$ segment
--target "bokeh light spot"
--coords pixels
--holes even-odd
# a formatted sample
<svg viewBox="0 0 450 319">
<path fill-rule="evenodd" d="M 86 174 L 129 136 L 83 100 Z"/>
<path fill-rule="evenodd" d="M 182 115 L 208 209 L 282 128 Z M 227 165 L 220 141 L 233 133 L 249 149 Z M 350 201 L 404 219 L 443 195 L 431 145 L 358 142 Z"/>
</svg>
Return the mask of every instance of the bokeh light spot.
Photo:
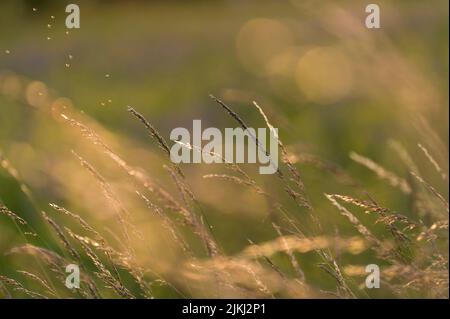
<svg viewBox="0 0 450 319">
<path fill-rule="evenodd" d="M 347 56 L 339 49 L 332 47 L 317 47 L 310 50 L 301 57 L 297 65 L 295 77 L 299 87 L 308 100 L 321 104 L 331 104 L 340 100 L 346 96 L 352 88 L 353 84 L 353 77 L 351 65 Z"/>
</svg>

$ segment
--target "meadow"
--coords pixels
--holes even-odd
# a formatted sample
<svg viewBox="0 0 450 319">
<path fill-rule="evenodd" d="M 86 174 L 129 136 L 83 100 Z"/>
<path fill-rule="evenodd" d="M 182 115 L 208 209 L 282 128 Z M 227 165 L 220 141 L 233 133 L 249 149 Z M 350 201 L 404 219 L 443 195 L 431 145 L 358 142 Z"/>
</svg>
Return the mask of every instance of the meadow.
<svg viewBox="0 0 450 319">
<path fill-rule="evenodd" d="M 0 2 L 0 298 L 448 298 L 449 209 L 448 154 L 448 76 L 448 1 L 380 1 L 382 29 L 368 29 L 364 25 L 364 1 L 80 1 L 81 29 L 66 29 L 64 4 L 57 1 L 4 1 Z M 230 128 L 239 127 L 278 128 L 279 171 L 271 175 L 259 175 L 258 165 L 241 163 L 173 163 L 168 153 L 170 132 L 177 127 L 191 127 L 194 119 L 201 119 L 203 127 Z M 81 280 L 80 289 L 65 286 L 68 264 L 79 265 Z M 380 288 L 366 287 L 366 265 L 377 265 L 380 270 Z"/>
</svg>

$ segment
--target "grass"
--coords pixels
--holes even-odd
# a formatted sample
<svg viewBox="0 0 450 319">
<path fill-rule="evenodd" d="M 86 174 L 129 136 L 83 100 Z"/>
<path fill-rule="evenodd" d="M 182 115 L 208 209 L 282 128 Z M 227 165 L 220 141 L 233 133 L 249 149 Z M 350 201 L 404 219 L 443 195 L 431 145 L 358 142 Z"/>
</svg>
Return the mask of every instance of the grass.
<svg viewBox="0 0 450 319">
<path fill-rule="evenodd" d="M 304 1 L 247 1 L 245 5 L 228 2 L 159 3 L 129 2 L 82 4 L 82 28 L 66 33 L 63 4 L 32 5 L 28 2 L 3 0 L 0 4 L 0 23 L 8 33 L 0 33 L 0 298 L 254 298 L 448 298 L 448 1 L 436 0 L 432 5 L 417 1 L 402 3 L 382 0 L 382 30 L 367 30 L 362 23 L 365 12 L 359 1 L 330 2 Z M 174 127 L 188 127 L 195 118 L 213 127 L 278 127 L 280 164 L 276 175 L 259 175 L 255 165 L 229 163 L 176 165 L 170 161 L 168 133 Z M 366 265 L 377 264 L 381 271 L 381 288 L 369 290 L 365 285 Z M 81 267 L 81 289 L 69 289 L 64 285 L 68 263 Z M 180 144 L 194 152 L 203 152 L 189 144 Z"/>
<path fill-rule="evenodd" d="M 259 183 L 248 169 L 232 163 L 226 163 L 228 174 L 204 174 L 205 182 L 212 178 L 235 184 L 238 188 L 248 188 L 269 207 L 268 223 L 273 230 L 272 239 L 255 243 L 251 240 L 235 254 L 225 254 L 222 243 L 215 235 L 215 228 L 208 221 L 208 212 L 191 187 L 182 166 L 173 165 L 167 157 L 169 146 L 157 129 L 134 108 L 128 107 L 128 111 L 149 134 L 150 138 L 160 149 L 163 169 L 173 182 L 162 184 L 154 180 L 150 174 L 115 152 L 95 130 L 75 118 L 78 112 L 72 107 L 54 111 L 48 103 L 38 110 L 59 121 L 62 129 L 76 132 L 70 137 L 82 144 L 91 144 L 99 157 L 102 153 L 110 165 L 109 169 L 121 171 L 128 176 L 125 187 L 136 195 L 133 201 L 142 201 L 144 216 L 136 223 L 135 203 L 128 203 L 102 173 L 76 151 L 72 151 L 73 158 L 98 186 L 96 197 L 102 197 L 112 216 L 103 227 L 93 226 L 82 216 L 54 203 L 43 208 L 11 162 L 2 153 L 1 158 L 2 168 L 16 183 L 41 219 L 54 234 L 50 239 L 33 228 L 27 220 L 2 203 L 0 212 L 3 220 L 10 219 L 24 239 L 10 249 L 7 255 L 33 259 L 38 267 L 17 271 L 12 277 L 1 275 L 0 280 L 2 297 L 61 298 L 139 298 L 182 297 L 226 297 L 349 298 L 368 297 L 373 293 L 364 287 L 365 264 L 353 264 L 347 256 L 362 256 L 381 267 L 381 286 L 379 295 L 403 298 L 408 297 L 448 298 L 448 200 L 422 176 L 410 155 L 399 143 L 393 144 L 408 173 L 401 177 L 368 158 L 353 152 L 349 154 L 351 159 L 369 170 L 389 187 L 397 188 L 410 204 L 411 212 L 400 214 L 375 201 L 368 191 L 362 191 L 364 199 L 344 194 L 323 194 L 323 199 L 345 218 L 332 234 L 321 226 L 328 221 L 321 218 L 310 199 L 298 169 L 307 162 L 342 182 L 364 189 L 364 182 L 356 179 L 333 163 L 308 154 L 294 154 L 280 141 L 279 146 L 282 157 L 279 171 L 269 178 L 277 180 L 285 195 L 273 188 Z M 150 214 L 149 223 L 156 223 L 163 236 L 173 244 L 172 249 L 178 252 L 179 266 L 169 271 L 148 267 L 144 250 L 136 242 L 145 245 L 146 235 L 141 226 Z M 71 290 L 63 286 L 65 264 L 79 264 L 82 275 L 81 288 Z M 426 148 L 418 144 L 426 159 L 443 181 L 448 184 L 448 176 Z M 213 96 L 213 103 L 217 102 L 242 127 L 248 127 L 240 116 L 221 100 Z M 330 276 L 334 283 L 328 287 L 319 281 L 315 283 L 312 269 L 320 269 L 323 276 Z M 269 129 L 274 128 L 263 110 L 255 103 L 256 109 Z M 361 214 L 374 215 L 371 223 L 362 222 Z M 300 262 L 307 253 L 314 262 Z M 355 231 L 340 231 L 350 225 Z"/>
</svg>

